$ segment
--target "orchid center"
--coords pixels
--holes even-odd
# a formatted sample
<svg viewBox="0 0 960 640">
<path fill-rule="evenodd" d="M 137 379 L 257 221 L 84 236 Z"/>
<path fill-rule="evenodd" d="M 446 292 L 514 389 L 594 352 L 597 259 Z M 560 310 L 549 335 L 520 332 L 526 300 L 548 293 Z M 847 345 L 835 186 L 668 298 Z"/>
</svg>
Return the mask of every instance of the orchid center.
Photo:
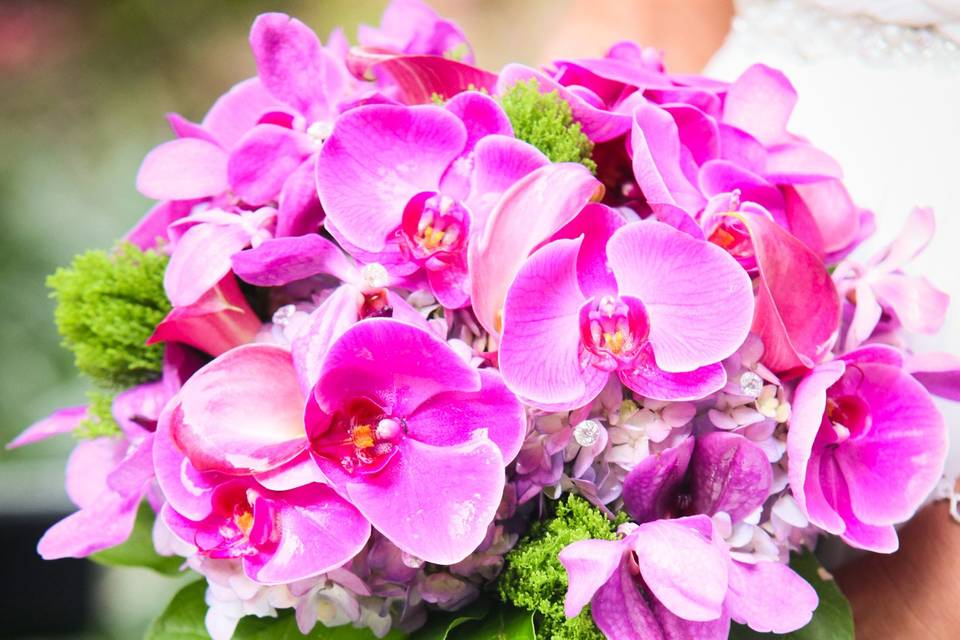
<svg viewBox="0 0 960 640">
<path fill-rule="evenodd" d="M 460 252 L 465 246 L 469 230 L 469 213 L 461 203 L 451 197 L 439 194 L 426 194 L 413 198 L 404 211 L 401 229 L 405 247 L 414 258 L 424 260 L 438 254 Z"/>
<path fill-rule="evenodd" d="M 830 444 L 839 445 L 851 438 L 859 436 L 868 430 L 871 422 L 869 407 L 863 399 L 854 395 L 843 395 L 827 398 L 825 418 L 831 428 L 826 434 Z"/>
<path fill-rule="evenodd" d="M 646 312 L 641 302 L 635 298 L 627 296 L 621 297 L 608 295 L 588 301 L 581 309 L 580 316 L 582 341 L 586 353 L 590 355 L 591 365 L 610 370 L 633 363 L 646 343 L 649 331 L 649 325 Z"/>
<path fill-rule="evenodd" d="M 350 402 L 346 410 L 335 415 L 329 429 L 313 439 L 312 446 L 315 453 L 339 464 L 348 473 L 374 473 L 381 470 L 393 456 L 406 433 L 406 425 L 403 419 L 389 416 L 375 403 L 365 399 Z"/>
</svg>

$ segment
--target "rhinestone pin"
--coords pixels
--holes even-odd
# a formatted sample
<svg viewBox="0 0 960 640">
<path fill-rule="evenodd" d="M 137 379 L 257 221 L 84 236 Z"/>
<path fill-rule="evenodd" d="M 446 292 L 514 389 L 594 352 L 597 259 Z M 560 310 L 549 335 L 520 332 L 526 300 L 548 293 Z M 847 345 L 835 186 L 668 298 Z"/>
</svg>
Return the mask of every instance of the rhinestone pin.
<svg viewBox="0 0 960 640">
<path fill-rule="evenodd" d="M 758 397 L 762 390 L 763 386 L 763 379 L 757 374 L 751 371 L 747 371 L 741 375 L 739 382 L 741 391 L 743 395 L 751 397 Z"/>
<path fill-rule="evenodd" d="M 582 447 L 588 447 L 592 446 L 599 440 L 601 431 L 603 427 L 597 420 L 585 420 L 574 427 L 573 433 L 575 441 Z"/>
</svg>

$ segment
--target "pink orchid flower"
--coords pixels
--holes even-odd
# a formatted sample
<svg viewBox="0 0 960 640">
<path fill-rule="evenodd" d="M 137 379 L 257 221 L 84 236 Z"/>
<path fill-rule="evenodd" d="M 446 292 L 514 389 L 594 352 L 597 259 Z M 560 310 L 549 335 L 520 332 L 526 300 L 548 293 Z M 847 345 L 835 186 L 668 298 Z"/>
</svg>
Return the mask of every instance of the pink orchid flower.
<svg viewBox="0 0 960 640">
<path fill-rule="evenodd" d="M 257 206 L 279 202 L 278 235 L 297 235 L 316 231 L 324 216 L 316 194 L 314 178 L 316 153 L 330 133 L 337 115 L 350 105 L 349 98 L 359 90 L 342 60 L 322 46 L 315 33 L 300 21 L 279 12 L 259 15 L 251 28 L 250 41 L 260 79 L 267 90 L 282 106 L 267 114 L 240 139 L 230 155 L 227 165 L 227 174 L 232 190 L 247 204 Z"/>
<path fill-rule="evenodd" d="M 800 382 L 794 394 L 787 443 L 790 487 L 794 497 L 811 523 L 857 547 L 887 554 L 899 548 L 894 525 L 911 517 L 941 477 L 947 450 L 947 436 L 944 421 L 924 387 L 902 369 L 902 356 L 892 348 L 877 345 L 861 349 L 817 366 Z"/>
<path fill-rule="evenodd" d="M 675 638 L 701 638 L 705 640 L 724 640 L 728 637 L 731 619 L 748 625 L 756 631 L 786 633 L 800 628 L 808 623 L 818 602 L 817 592 L 787 566 L 777 562 L 762 562 L 750 565 L 732 559 L 723 542 L 716 537 L 711 519 L 701 515 L 673 520 L 658 520 L 638 525 L 625 525 L 627 535 L 620 540 L 583 540 L 567 546 L 558 556 L 568 572 L 569 584 L 565 602 L 565 612 L 568 617 L 576 616 L 589 602 L 594 621 L 607 638 L 622 640 L 669 640 Z"/>
<path fill-rule="evenodd" d="M 533 254 L 520 270 L 506 297 L 500 364 L 507 385 L 529 404 L 549 410 L 571 409 L 586 405 L 598 395 L 614 371 L 626 386 L 642 396 L 662 400 L 698 399 L 723 387 L 727 380 L 721 361 L 736 351 L 746 339 L 753 314 L 753 295 L 749 277 L 731 256 L 716 246 L 653 220 L 618 226 L 615 213 L 602 207 L 594 211 L 608 211 L 607 224 L 584 225 L 581 238 L 555 240 Z"/>
<path fill-rule="evenodd" d="M 884 312 L 891 313 L 907 331 L 932 335 L 942 327 L 949 302 L 949 296 L 935 287 L 924 276 L 908 276 L 901 270 L 925 249 L 935 233 L 934 213 L 930 208 L 917 208 L 912 211 L 902 230 L 893 241 L 863 264 L 848 260 L 841 263 L 832 275 L 842 297 L 855 302 L 855 308 L 844 345 L 846 350 L 852 350 L 871 337 Z"/>
<path fill-rule="evenodd" d="M 792 232 L 820 256 L 836 257 L 848 252 L 862 240 L 870 215 L 853 204 L 842 184 L 842 172 L 834 159 L 785 129 L 798 96 L 784 74 L 763 65 L 753 65 L 731 85 L 713 90 L 719 100 L 702 101 L 703 92 L 696 92 L 680 100 L 668 92 L 669 101 L 659 104 L 657 94 L 635 102 L 630 140 L 634 177 L 649 207 L 678 207 L 695 218 L 713 195 L 739 190 L 743 198 L 767 208 L 777 223 Z"/>
<path fill-rule="evenodd" d="M 292 354 L 271 345 L 246 345 L 223 355 L 195 374 L 168 408 L 170 440 L 197 472 L 230 475 L 254 475 L 270 490 L 283 491 L 321 480 L 354 505 L 373 526 L 404 551 L 434 563 L 451 564 L 463 559 L 483 541 L 500 501 L 504 484 L 504 467 L 519 451 L 526 425 L 523 408 L 494 371 L 471 369 L 448 345 L 424 330 L 392 319 L 367 319 L 346 330 L 327 351 L 315 386 L 305 398 L 299 384 Z"/>
<path fill-rule="evenodd" d="M 154 470 L 151 457 L 157 420 L 164 405 L 199 366 L 199 357 L 188 350 L 172 346 L 165 350 L 163 379 L 159 381 L 144 383 L 120 393 L 113 402 L 112 413 L 122 430 L 122 435 L 83 440 L 75 446 L 67 465 L 66 482 L 67 494 L 79 510 L 53 525 L 38 543 L 38 552 L 46 559 L 81 557 L 121 544 L 130 536 L 140 504 L 152 485 Z M 13 448 L 33 443 L 54 435 L 72 432 L 86 416 L 86 407 L 71 407 L 57 412 L 32 426 L 7 446 Z"/>
<path fill-rule="evenodd" d="M 209 512 L 201 519 L 185 517 L 176 511 L 176 492 L 165 504 L 161 513 L 165 524 L 182 540 L 197 547 L 199 553 L 213 559 L 240 559 L 245 574 L 252 580 L 265 584 L 289 583 L 326 573 L 345 564 L 365 546 L 370 536 L 370 524 L 356 509 L 327 486 L 315 483 L 283 492 L 269 491 L 249 477 L 225 477 L 209 490 Z M 307 540 L 322 540 L 323 544 L 302 544 Z"/>
<path fill-rule="evenodd" d="M 379 28 L 361 24 L 357 32 L 361 46 L 384 52 L 441 56 L 472 63 L 474 59 L 473 51 L 465 35 L 456 24 L 439 16 L 430 6 L 419 0 L 391 0 L 384 11 Z"/>
<path fill-rule="evenodd" d="M 458 95 L 444 108 L 433 106 L 407 107 L 376 105 L 358 108 L 342 115 L 317 158 L 317 187 L 327 216 L 326 227 L 348 252 L 363 263 L 379 262 L 398 275 L 409 275 L 422 269 L 434 295 L 447 308 L 459 308 L 470 302 L 466 252 L 472 237 L 481 230 L 500 194 L 524 175 L 548 163 L 545 157 L 531 146 L 512 138 L 512 129 L 504 113 L 492 99 L 474 91 Z"/>
</svg>

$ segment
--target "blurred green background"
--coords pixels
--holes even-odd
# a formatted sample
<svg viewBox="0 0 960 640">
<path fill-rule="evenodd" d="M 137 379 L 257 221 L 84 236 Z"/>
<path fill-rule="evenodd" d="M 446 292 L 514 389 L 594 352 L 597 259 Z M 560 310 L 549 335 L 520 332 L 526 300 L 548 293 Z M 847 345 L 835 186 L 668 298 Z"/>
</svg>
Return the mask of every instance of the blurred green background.
<svg viewBox="0 0 960 640">
<path fill-rule="evenodd" d="M 173 110 L 198 121 L 215 99 L 234 83 L 255 73 L 245 37 L 255 15 L 264 11 L 287 11 L 313 27 L 322 39 L 339 24 L 353 41 L 358 23 L 377 24 L 386 0 L 253 1 L 205 2 L 186 0 L 146 0 L 31 2 L 0 0 L 0 302 L 4 316 L 0 331 L 0 441 L 6 443 L 25 427 L 58 407 L 83 402 L 85 385 L 75 374 L 69 353 L 62 349 L 52 321 L 53 306 L 44 284 L 45 276 L 85 249 L 109 247 L 146 211 L 150 203 L 135 191 L 134 179 L 143 155 L 171 135 L 163 115 Z M 509 60 L 535 61 L 563 1 L 447 0 L 432 3 L 442 14 L 458 21 L 471 37 L 482 65 L 496 69 Z M 63 467 L 73 442 L 67 436 L 15 451 L 0 450 L 0 514 L 65 513 L 72 509 L 63 490 Z M 83 638 L 138 638 L 147 620 L 160 611 L 177 584 L 143 570 L 96 570 L 95 621 Z"/>
</svg>

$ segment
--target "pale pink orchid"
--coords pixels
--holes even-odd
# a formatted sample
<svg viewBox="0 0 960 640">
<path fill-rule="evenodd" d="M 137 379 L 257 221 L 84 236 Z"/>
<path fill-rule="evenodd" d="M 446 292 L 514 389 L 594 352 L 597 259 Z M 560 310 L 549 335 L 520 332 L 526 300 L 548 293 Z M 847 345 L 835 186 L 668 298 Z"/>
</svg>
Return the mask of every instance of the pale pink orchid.
<svg viewBox="0 0 960 640">
<path fill-rule="evenodd" d="M 151 455 L 157 421 L 164 404 L 177 392 L 184 380 L 200 366 L 197 354 L 176 346 L 169 346 L 165 352 L 163 377 L 160 381 L 145 383 L 120 393 L 113 402 L 112 413 L 123 433 L 118 436 L 106 436 L 79 442 L 74 448 L 67 465 L 66 489 L 69 497 L 79 510 L 53 525 L 38 543 L 38 552 L 46 559 L 81 557 L 121 544 L 130 536 L 140 504 L 152 485 L 154 472 Z M 32 426 L 7 446 L 13 448 L 33 443 L 54 435 L 72 432 L 86 416 L 86 407 L 71 407 L 57 412 Z"/>
<path fill-rule="evenodd" d="M 494 371 L 469 368 L 445 343 L 424 330 L 395 320 L 367 319 L 346 330 L 327 351 L 315 386 L 306 397 L 299 386 L 293 354 L 272 345 L 248 345 L 228 352 L 196 373 L 168 407 L 170 442 L 199 474 L 210 474 L 208 486 L 222 475 L 255 475 L 271 490 L 284 491 L 322 479 L 355 506 L 372 525 L 405 551 L 431 562 L 450 564 L 466 557 L 484 538 L 501 499 L 504 483 L 504 466 L 518 454 L 526 423 L 522 408 Z M 161 479 L 161 486 L 174 485 Z M 309 452 L 312 462 L 301 455 Z"/>
<path fill-rule="evenodd" d="M 662 400 L 689 400 L 703 397 L 725 386 L 726 374 L 721 361 L 735 352 L 746 338 L 753 315 L 753 293 L 747 274 L 724 250 L 657 221 L 623 224 L 612 212 L 598 205 L 588 214 L 596 218 L 592 224 L 583 224 L 578 239 L 557 239 L 533 254 L 520 270 L 507 295 L 499 362 L 507 385 L 528 403 L 547 410 L 574 409 L 596 398 L 614 372 L 626 386 L 641 396 Z"/>
<path fill-rule="evenodd" d="M 761 632 L 785 633 L 804 627 L 809 621 L 819 600 L 813 588 L 787 566 L 778 562 L 743 563 L 732 558 L 723 540 L 718 537 L 709 517 L 701 515 L 672 520 L 660 520 L 621 527 L 624 537 L 618 540 L 584 540 L 569 545 L 559 554 L 570 579 L 564 610 L 568 617 L 576 616 L 589 602 L 593 619 L 605 636 L 619 640 L 670 640 L 684 638 L 701 638 L 705 640 L 726 640 L 732 619 Z"/>
<path fill-rule="evenodd" d="M 468 305 L 470 287 L 467 275 L 467 251 L 472 238 L 484 228 L 486 218 L 501 194 L 524 175 L 548 163 L 544 155 L 529 145 L 512 138 L 512 128 L 499 106 L 490 98 L 474 91 L 458 95 L 444 108 L 433 106 L 408 107 L 377 105 L 357 108 L 341 116 L 317 160 L 317 187 L 327 216 L 326 227 L 350 254 L 364 263 L 378 262 L 397 275 L 410 275 L 423 269 L 432 293 L 449 309 Z"/>
<path fill-rule="evenodd" d="M 917 208 L 912 211 L 903 228 L 893 241 L 864 263 L 846 260 L 838 265 L 833 275 L 841 296 L 855 306 L 844 344 L 845 351 L 852 350 L 870 338 L 885 312 L 892 315 L 908 332 L 934 334 L 942 327 L 949 302 L 949 296 L 934 286 L 924 276 L 908 276 L 902 269 L 926 248 L 935 233 L 934 213 L 930 208 Z"/>
<path fill-rule="evenodd" d="M 874 344 L 817 366 L 800 382 L 794 394 L 787 443 L 790 485 L 794 498 L 811 523 L 857 547 L 887 554 L 899 548 L 895 525 L 910 518 L 940 479 L 947 451 L 947 435 L 944 421 L 925 389 L 903 369 L 902 355 L 892 348 Z"/>
</svg>

